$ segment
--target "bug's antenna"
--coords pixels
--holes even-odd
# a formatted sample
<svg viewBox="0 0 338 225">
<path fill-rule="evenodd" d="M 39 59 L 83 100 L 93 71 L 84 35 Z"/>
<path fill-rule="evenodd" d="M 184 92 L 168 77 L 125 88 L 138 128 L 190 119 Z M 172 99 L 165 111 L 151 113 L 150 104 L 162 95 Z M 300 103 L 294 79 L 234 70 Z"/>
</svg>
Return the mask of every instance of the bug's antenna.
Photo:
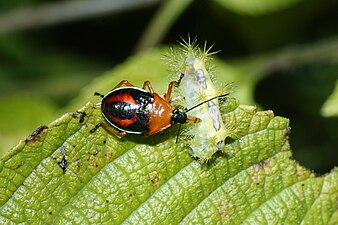
<svg viewBox="0 0 338 225">
<path fill-rule="evenodd" d="M 101 94 L 97 92 L 96 93 L 95 91 L 94 96 L 101 96 L 99 97 L 104 98 L 104 95 Z"/>
<path fill-rule="evenodd" d="M 179 133 L 180 135 L 181 124 L 179 124 L 179 126 L 176 139 L 175 143 L 177 144 L 178 143 Z"/>
<path fill-rule="evenodd" d="M 185 113 L 186 113 L 202 105 L 203 104 L 204 104 L 217 98 L 221 98 L 230 95 L 227 93 L 225 94 L 219 95 L 204 101 L 196 105 L 191 108 L 186 110 Z"/>
</svg>

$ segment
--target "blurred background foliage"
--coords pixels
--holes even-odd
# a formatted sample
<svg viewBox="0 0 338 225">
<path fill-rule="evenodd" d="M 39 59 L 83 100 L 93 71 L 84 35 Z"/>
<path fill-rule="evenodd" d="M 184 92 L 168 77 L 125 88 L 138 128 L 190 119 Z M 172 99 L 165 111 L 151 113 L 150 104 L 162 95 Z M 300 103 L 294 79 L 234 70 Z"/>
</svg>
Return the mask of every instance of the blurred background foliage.
<svg viewBox="0 0 338 225">
<path fill-rule="evenodd" d="M 332 0 L 250 0 L 212 0 L 208 1 L 176 0 L 66 0 L 62 1 L 42 0 L 0 1 L 0 149 L 1 155 L 42 124 L 47 124 L 68 111 L 73 111 L 85 104 L 88 100 L 99 101 L 91 96 L 94 91 L 107 91 L 122 79 L 128 79 L 140 86 L 144 79 L 152 80 L 157 91 L 164 92 L 167 82 L 168 68 L 161 59 L 169 45 L 177 44 L 180 37 L 197 36 L 199 43 L 215 43 L 214 50 L 223 50 L 217 54 L 215 73 L 220 82 L 234 82 L 234 94 L 242 104 L 258 105 L 260 109 L 272 109 L 276 115 L 290 118 L 292 130 L 290 139 L 295 158 L 302 164 L 318 173 L 325 173 L 338 164 L 338 13 L 338 0 Z"/>
</svg>

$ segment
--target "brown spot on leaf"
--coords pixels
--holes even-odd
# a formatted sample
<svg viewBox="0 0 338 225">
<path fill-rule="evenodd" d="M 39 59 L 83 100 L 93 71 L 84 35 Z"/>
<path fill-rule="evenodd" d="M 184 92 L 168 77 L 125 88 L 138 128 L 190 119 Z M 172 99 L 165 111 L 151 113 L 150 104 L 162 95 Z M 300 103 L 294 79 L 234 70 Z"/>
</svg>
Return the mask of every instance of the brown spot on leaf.
<svg viewBox="0 0 338 225">
<path fill-rule="evenodd" d="M 289 139 L 289 137 L 291 133 L 291 128 L 289 125 L 286 129 L 286 131 L 284 135 L 285 140 L 286 139 Z"/>
<path fill-rule="evenodd" d="M 81 165 L 80 160 L 77 160 L 76 163 L 77 172 L 80 171 L 81 167 Z"/>
<path fill-rule="evenodd" d="M 108 151 L 110 152 L 107 152 L 104 154 L 107 159 L 110 160 L 114 157 L 115 153 L 114 155 L 114 152 Z"/>
<path fill-rule="evenodd" d="M 23 162 L 21 162 L 17 165 L 16 169 L 19 169 L 23 164 Z"/>
<path fill-rule="evenodd" d="M 229 216 L 229 213 L 230 215 L 232 210 L 233 212 L 233 210 L 230 203 L 225 200 L 221 202 L 220 202 L 218 206 L 217 205 L 217 209 L 219 214 L 222 218 Z"/>
<path fill-rule="evenodd" d="M 156 186 L 159 184 L 160 180 L 160 174 L 156 171 L 154 171 L 150 176 L 150 180 L 153 185 Z"/>
<path fill-rule="evenodd" d="M 157 175 L 155 178 L 154 176 L 151 180 L 151 182 L 155 185 L 159 182 L 159 178 Z"/>
<path fill-rule="evenodd" d="M 79 122 L 81 123 L 84 122 L 84 118 L 86 115 L 86 113 L 84 112 L 76 112 L 74 113 L 73 113 L 72 117 L 76 119 L 77 118 L 79 118 Z"/>
<path fill-rule="evenodd" d="M 263 160 L 259 162 L 256 164 L 254 165 L 258 166 L 258 167 L 263 169 L 264 167 L 268 162 L 268 160 L 266 159 L 264 160 Z"/>
<path fill-rule="evenodd" d="M 30 135 L 26 138 L 25 143 L 28 144 L 36 142 L 38 140 L 39 140 L 40 135 L 47 129 L 49 128 L 45 125 L 43 125 L 38 128 Z"/>
<path fill-rule="evenodd" d="M 127 193 L 128 199 L 128 201 L 131 205 L 133 203 L 135 199 L 135 195 L 134 192 L 130 191 Z"/>
</svg>

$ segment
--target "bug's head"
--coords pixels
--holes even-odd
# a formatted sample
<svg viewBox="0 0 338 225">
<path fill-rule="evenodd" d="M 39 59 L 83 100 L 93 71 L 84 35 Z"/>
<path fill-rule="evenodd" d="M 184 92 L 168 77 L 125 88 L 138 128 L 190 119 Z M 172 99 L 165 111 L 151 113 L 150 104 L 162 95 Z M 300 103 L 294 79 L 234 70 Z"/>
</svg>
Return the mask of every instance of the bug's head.
<svg viewBox="0 0 338 225">
<path fill-rule="evenodd" d="M 172 124 L 176 124 L 178 123 L 183 124 L 187 122 L 187 119 L 188 117 L 186 113 L 181 111 L 177 108 L 173 110 L 171 117 L 171 122 Z"/>
<path fill-rule="evenodd" d="M 177 108 L 173 110 L 171 118 L 171 123 L 174 124 L 178 123 L 182 124 L 187 123 L 197 123 L 201 121 L 199 118 L 192 116 L 187 116 L 187 114 L 186 113 L 204 104 L 217 98 L 220 98 L 225 97 L 229 95 L 228 93 L 220 95 L 219 95 L 204 101 L 188 109 L 183 112 L 178 109 Z M 176 144 L 178 142 L 178 138 L 181 126 L 180 124 L 176 140 Z"/>
</svg>

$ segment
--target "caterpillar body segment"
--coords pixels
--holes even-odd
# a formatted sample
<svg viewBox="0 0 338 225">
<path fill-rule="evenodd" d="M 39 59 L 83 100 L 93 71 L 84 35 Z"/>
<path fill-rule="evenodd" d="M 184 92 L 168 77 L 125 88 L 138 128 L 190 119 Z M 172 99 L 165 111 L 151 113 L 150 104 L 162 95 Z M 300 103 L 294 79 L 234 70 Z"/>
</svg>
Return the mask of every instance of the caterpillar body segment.
<svg viewBox="0 0 338 225">
<path fill-rule="evenodd" d="M 207 49 L 205 44 L 203 51 L 195 45 L 196 41 L 191 42 L 188 38 L 188 41 L 183 40 L 181 44 L 181 48 L 178 53 L 171 50 L 170 56 L 175 56 L 168 59 L 174 75 L 181 74 L 179 88 L 179 95 L 184 96 L 184 102 L 181 104 L 188 108 L 192 107 L 198 103 L 212 98 L 221 94 L 215 84 L 214 79 L 211 74 L 212 69 L 210 63 L 210 55 L 215 54 L 209 52 L 211 48 Z M 192 137 L 187 142 L 190 154 L 194 157 L 199 158 L 201 162 L 205 162 L 211 159 L 214 154 L 220 150 L 224 151 L 224 141 L 227 135 L 227 130 L 222 118 L 219 108 L 219 99 L 214 99 L 190 112 L 191 115 L 202 119 L 199 123 L 194 126 L 188 127 L 184 133 L 185 136 Z"/>
</svg>

